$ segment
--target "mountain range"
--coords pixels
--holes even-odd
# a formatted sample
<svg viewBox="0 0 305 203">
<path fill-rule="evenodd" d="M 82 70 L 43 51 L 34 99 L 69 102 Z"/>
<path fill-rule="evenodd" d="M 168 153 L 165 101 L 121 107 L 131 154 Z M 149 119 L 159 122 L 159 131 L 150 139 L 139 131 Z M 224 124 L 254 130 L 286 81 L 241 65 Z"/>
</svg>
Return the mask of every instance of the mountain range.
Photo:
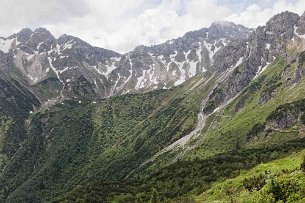
<svg viewBox="0 0 305 203">
<path fill-rule="evenodd" d="M 183 36 L 158 45 L 136 47 L 133 51 L 123 54 L 92 46 L 76 37 L 63 35 L 57 39 L 44 27 L 33 30 L 27 28 L 6 38 L 0 38 L 0 170 L 0 200 L 4 202 L 218 202 L 264 202 L 269 197 L 274 202 L 300 202 L 305 199 L 304 184 L 296 181 L 305 179 L 299 167 L 305 143 L 304 137 L 305 133 L 305 13 L 301 16 L 287 11 L 274 16 L 263 26 L 253 29 L 223 21 L 213 23 L 210 27 L 187 33 Z M 282 186 L 285 194 L 278 192 L 277 183 Z M 270 168 L 262 171 L 266 163 Z M 288 164 L 290 158 L 296 162 Z"/>
<path fill-rule="evenodd" d="M 4 53 L 3 60 L 10 61 L 11 64 L 3 66 L 14 68 L 19 74 L 12 74 L 13 70 L 1 70 L 12 77 L 21 82 L 33 91 L 41 101 L 56 100 L 75 97 L 80 99 L 89 98 L 102 98 L 129 93 L 145 92 L 157 89 L 167 89 L 178 85 L 190 78 L 198 74 L 205 72 L 213 63 L 213 57 L 220 49 L 233 40 L 239 38 L 246 39 L 252 31 L 240 25 L 232 23 L 224 22 L 217 22 L 206 28 L 186 34 L 182 37 L 162 44 L 149 47 L 141 46 L 130 52 L 125 54 L 121 54 L 108 50 L 92 46 L 78 38 L 67 35 L 63 35 L 56 39 L 50 32 L 43 28 L 39 28 L 33 31 L 29 29 L 23 29 L 18 33 L 6 38 L 2 38 L 0 42 L 0 49 Z"/>
</svg>

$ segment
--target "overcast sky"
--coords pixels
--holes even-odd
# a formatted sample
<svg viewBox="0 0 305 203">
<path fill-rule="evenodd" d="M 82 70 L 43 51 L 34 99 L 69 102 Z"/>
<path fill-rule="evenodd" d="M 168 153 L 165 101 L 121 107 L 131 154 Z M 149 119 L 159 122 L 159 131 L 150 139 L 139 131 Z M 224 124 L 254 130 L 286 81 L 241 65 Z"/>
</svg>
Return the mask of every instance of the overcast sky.
<svg viewBox="0 0 305 203">
<path fill-rule="evenodd" d="M 278 13 L 288 10 L 300 14 L 304 13 L 305 9 L 305 0 L 25 0 L 0 0 L 0 36 L 7 36 L 25 27 L 34 29 L 38 27 L 45 27 L 53 33 L 57 37 L 64 33 L 76 36 L 88 42 L 92 45 L 114 50 L 118 52 L 123 53 L 131 50 L 136 46 L 141 44 L 148 45 L 161 43 L 169 39 L 177 38 L 185 33 L 185 32 L 210 26 L 213 21 L 225 20 L 230 21 L 250 27 L 256 27 L 264 24 L 269 18 Z"/>
</svg>

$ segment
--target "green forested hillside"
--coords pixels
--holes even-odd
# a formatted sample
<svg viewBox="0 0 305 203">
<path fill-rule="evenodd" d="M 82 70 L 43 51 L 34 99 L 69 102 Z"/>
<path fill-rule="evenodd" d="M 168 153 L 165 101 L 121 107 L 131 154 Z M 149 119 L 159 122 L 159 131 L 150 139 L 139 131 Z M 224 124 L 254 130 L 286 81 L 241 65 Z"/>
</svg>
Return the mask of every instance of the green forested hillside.
<svg viewBox="0 0 305 203">
<path fill-rule="evenodd" d="M 0 84 L 13 89 L 3 93 L 5 100 L 1 100 L 1 105 L 6 107 L 1 113 L 0 144 L 3 169 L 0 176 L 0 195 L 2 202 L 193 202 L 250 202 L 261 202 L 268 197 L 273 202 L 304 199 L 303 184 L 296 179 L 304 180 L 303 174 L 298 167 L 305 147 L 304 132 L 304 118 L 305 78 L 296 76 L 298 71 L 305 67 L 302 53 L 297 55 L 295 60 L 288 60 L 281 57 L 276 58 L 261 75 L 257 76 L 242 92 L 209 115 L 198 136 L 182 147 L 178 146 L 152 159 L 154 155 L 178 139 L 187 135 L 197 126 L 198 116 L 202 102 L 214 88 L 217 78 L 209 73 L 195 77 L 178 87 L 168 90 L 159 90 L 143 94 L 133 94 L 114 97 L 98 101 L 88 101 L 68 100 L 49 108 L 36 109 L 35 113 L 29 114 L 34 110 L 33 106 L 39 106 L 39 101 L 32 95 L 17 84 L 4 82 Z M 262 172 L 266 165 L 271 171 Z M 288 195 L 277 190 L 290 191 Z M 18 141 L 7 142 L 8 138 Z M 16 95 L 8 95 L 16 91 Z M 252 199 L 246 200 L 249 195 Z"/>
<path fill-rule="evenodd" d="M 2 170 L 6 163 L 8 159 L 12 158 L 17 151 L 20 147 L 21 143 L 26 139 L 26 130 L 25 119 L 27 118 L 31 111 L 34 111 L 34 108 L 39 106 L 40 103 L 33 94 L 20 85 L 17 81 L 13 80 L 8 81 L 0 78 L 0 170 Z"/>
<path fill-rule="evenodd" d="M 197 120 L 198 102 L 185 97 L 183 93 L 198 79 L 177 89 L 156 91 L 145 94 L 120 96 L 97 102 L 66 101 L 48 110 L 41 110 L 28 118 L 27 138 L 13 160 L 8 163 L 0 178 L 1 197 L 8 202 L 39 202 L 53 199 L 60 195 L 73 189 L 76 185 L 93 180 L 110 181 L 120 181 L 134 169 L 162 148 L 189 132 L 195 127 Z"/>
<path fill-rule="evenodd" d="M 221 182 L 228 178 L 234 178 L 244 171 L 250 170 L 257 165 L 281 158 L 303 150 L 305 146 L 303 117 L 304 113 L 304 90 L 304 79 L 294 83 L 288 78 L 293 78 L 297 67 L 305 65 L 297 62 L 289 63 L 279 57 L 233 101 L 224 108 L 211 115 L 208 119 L 205 128 L 201 131 L 202 136 L 192 141 L 188 146 L 199 146 L 191 150 L 187 150 L 186 154 L 170 165 L 166 164 L 180 154 L 179 150 L 164 154 L 152 163 L 143 175 L 148 173 L 149 175 L 131 178 L 132 182 L 122 183 L 123 191 L 100 181 L 86 183 L 63 196 L 59 201 L 70 201 L 85 200 L 89 201 L 100 200 L 118 202 L 147 202 L 156 195 L 160 201 L 182 202 L 207 201 L 203 197 L 207 194 L 201 192 L 208 191 L 216 183 Z M 230 202 L 232 198 L 224 199 L 220 196 L 212 196 L 216 201 Z M 102 197 L 98 196 L 104 193 L 108 194 Z M 266 98 L 265 94 L 272 95 Z M 274 89 L 271 84 L 275 84 Z M 290 112 L 294 112 L 290 117 Z M 249 187 L 245 184 L 244 188 Z M 283 166 L 281 169 L 286 170 Z M 288 167 L 288 171 L 292 168 Z"/>
</svg>

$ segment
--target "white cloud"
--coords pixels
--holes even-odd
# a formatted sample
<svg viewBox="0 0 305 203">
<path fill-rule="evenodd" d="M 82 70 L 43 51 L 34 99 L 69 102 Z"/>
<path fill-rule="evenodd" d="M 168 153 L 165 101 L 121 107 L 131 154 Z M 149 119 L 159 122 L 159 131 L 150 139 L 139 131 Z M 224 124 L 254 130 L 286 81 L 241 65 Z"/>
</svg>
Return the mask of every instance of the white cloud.
<svg viewBox="0 0 305 203">
<path fill-rule="evenodd" d="M 189 31 L 209 26 L 213 21 L 222 20 L 227 20 L 242 24 L 246 26 L 254 27 L 264 24 L 271 17 L 275 14 L 283 11 L 288 10 L 301 14 L 305 9 L 304 0 L 292 0 L 293 2 L 286 0 L 273 1 L 269 6 L 261 4 L 262 0 L 259 0 L 240 11 L 233 11 L 228 4 L 240 1 L 230 0 L 225 0 L 226 4 L 221 4 L 216 0 L 110 0 L 34 0 L 27 0 L 26 4 L 21 0 L 0 0 L 1 9 L 0 12 L 0 35 L 5 36 L 24 27 L 45 27 L 51 31 L 56 37 L 65 33 L 74 35 L 94 45 L 118 51 L 122 53 L 131 50 L 136 46 L 142 44 L 148 45 L 160 43 L 170 39 L 178 37 Z"/>
<path fill-rule="evenodd" d="M 86 16 L 71 18 L 68 22 L 46 25 L 48 29 L 52 30 L 57 36 L 63 32 L 78 36 L 92 44 L 123 52 L 129 51 L 136 46 L 141 44 L 148 45 L 160 43 L 173 38 L 179 37 L 188 31 L 201 28 L 205 26 L 209 26 L 211 22 L 222 19 L 232 12 L 226 6 L 217 6 L 216 1 L 206 0 L 163 0 L 158 4 L 147 1 L 134 0 L 130 1 L 114 0 L 109 3 L 102 1 L 85 0 L 90 7 L 90 11 Z"/>
<path fill-rule="evenodd" d="M 72 4 L 70 0 L 29 0 L 25 1 L 21 0 L 0 0 L 0 35 L 7 35 L 19 30 L 25 27 L 36 27 L 41 26 L 47 23 L 53 23 L 64 22 L 68 20 L 72 17 L 77 15 L 82 16 L 88 12 L 88 7 L 83 0 L 73 0 Z"/>
<path fill-rule="evenodd" d="M 305 9 L 305 2 L 304 0 L 292 1 L 283 0 L 279 0 L 274 2 L 273 3 L 270 7 L 261 8 L 258 4 L 253 4 L 249 6 L 243 11 L 239 13 L 235 13 L 225 18 L 225 20 L 231 21 L 237 23 L 242 24 L 246 26 L 255 28 L 256 27 L 260 25 L 263 25 L 273 16 L 284 11 L 291 11 L 296 13 L 300 15 L 304 13 Z"/>
</svg>

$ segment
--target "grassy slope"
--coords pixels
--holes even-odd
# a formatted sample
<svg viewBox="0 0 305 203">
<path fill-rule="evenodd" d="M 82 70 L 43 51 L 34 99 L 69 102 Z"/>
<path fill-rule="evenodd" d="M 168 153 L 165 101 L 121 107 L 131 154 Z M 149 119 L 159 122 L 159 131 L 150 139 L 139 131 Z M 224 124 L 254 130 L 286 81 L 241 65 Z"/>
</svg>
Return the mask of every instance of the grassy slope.
<svg viewBox="0 0 305 203">
<path fill-rule="evenodd" d="M 248 170 L 261 163 L 267 163 L 271 159 L 275 159 L 279 157 L 284 157 L 291 153 L 303 150 L 305 147 L 305 139 L 302 139 L 287 143 L 283 146 L 273 148 L 263 149 L 240 150 L 215 156 L 215 157 L 204 160 L 186 161 L 181 161 L 161 169 L 145 178 L 115 182 L 106 182 L 97 179 L 93 181 L 83 184 L 66 194 L 56 202 L 78 202 L 75 200 L 79 200 L 90 202 L 95 201 L 120 202 L 135 202 L 140 199 L 143 200 L 139 202 L 149 202 L 154 190 L 158 192 L 158 200 L 168 202 L 183 202 L 187 199 L 191 201 L 193 196 L 198 195 L 212 187 L 215 182 L 221 182 L 228 178 L 233 178 L 239 175 L 243 171 Z"/>
<path fill-rule="evenodd" d="M 217 202 L 219 203 L 224 202 L 258 202 L 263 200 L 261 198 L 264 192 L 265 193 L 269 186 L 271 179 L 276 180 L 289 179 L 293 181 L 297 178 L 301 182 L 305 180 L 305 175 L 300 169 L 300 165 L 302 162 L 305 151 L 303 151 L 293 154 L 285 158 L 279 159 L 268 163 L 260 164 L 253 168 L 249 170 L 242 171 L 240 175 L 232 179 L 228 179 L 222 182 L 218 182 L 213 185 L 210 189 L 200 195 L 196 197 L 196 202 L 210 202 L 208 203 Z M 243 184 L 244 180 L 253 177 L 257 177 L 260 175 L 265 175 L 267 171 L 268 177 L 266 181 L 266 185 L 259 191 L 249 191 L 245 188 Z"/>
<path fill-rule="evenodd" d="M 290 154 L 304 149 L 304 140 L 297 140 L 303 137 L 300 129 L 288 129 L 276 131 L 266 137 L 263 136 L 256 140 L 247 140 L 247 135 L 254 125 L 260 123 L 264 123 L 269 114 L 275 110 L 279 105 L 299 100 L 305 97 L 304 88 L 304 79 L 293 85 L 289 84 L 288 78 L 293 78 L 297 64 L 292 64 L 288 65 L 283 59 L 278 58 L 254 81 L 230 104 L 223 110 L 214 114 L 209 118 L 200 138 L 193 143 L 201 145 L 189 153 L 180 161 L 163 168 L 176 155 L 176 151 L 166 154 L 158 160 L 145 172 L 152 175 L 142 178 L 135 188 L 126 194 L 117 196 L 113 201 L 116 202 L 133 202 L 137 196 L 141 196 L 142 200 L 148 201 L 154 187 L 158 192 L 160 200 L 165 201 L 165 199 L 187 196 L 192 196 L 198 194 L 210 188 L 215 181 L 218 182 L 228 178 L 232 178 L 236 176 L 243 170 L 247 170 L 262 162 L 267 162 Z M 211 83 L 207 83 L 204 87 L 199 87 L 193 91 L 195 96 L 199 92 L 203 95 L 207 95 L 207 90 L 211 88 L 213 81 L 211 79 Z M 267 91 L 273 91 L 274 95 L 273 98 L 263 103 L 258 102 L 261 97 Z M 244 103 L 239 110 L 235 111 L 238 103 Z M 67 198 L 75 198 L 79 196 L 75 193 Z M 89 189 L 85 187 L 81 190 L 86 193 Z M 173 202 L 182 200 L 177 199 Z M 97 183 L 96 187 L 100 188 Z"/>
<path fill-rule="evenodd" d="M 247 140 L 247 134 L 255 124 L 264 123 L 269 114 L 276 109 L 279 105 L 298 100 L 305 97 L 304 86 L 305 81 L 304 78 L 296 84 L 288 86 L 286 79 L 294 76 L 297 64 L 293 64 L 287 68 L 287 64 L 284 59 L 278 58 L 254 81 L 232 102 L 222 110 L 213 114 L 207 119 L 206 124 L 198 139 L 192 141 L 191 145 L 199 146 L 184 155 L 180 160 L 193 160 L 210 158 L 220 154 L 226 153 L 236 149 L 236 147 L 249 148 L 258 148 L 278 144 L 280 145 L 288 141 L 302 137 L 302 134 L 297 133 L 293 133 L 289 130 L 286 132 L 275 132 L 266 138 L 259 140 L 252 141 Z M 183 150 L 185 154 L 185 148 L 167 153 L 159 158 L 146 170 L 150 172 L 155 171 L 159 168 L 167 165 Z M 270 88 L 273 84 L 281 84 L 275 90 L 275 97 L 267 102 L 262 104 L 258 102 L 262 93 Z M 237 113 L 235 110 L 236 106 L 241 100 L 245 104 Z M 210 89 L 214 81 L 212 80 L 204 87 L 198 87 L 202 90 Z M 274 81 L 274 77 L 278 78 Z M 283 73 L 285 69 L 285 75 Z"/>
<path fill-rule="evenodd" d="M 164 169 L 157 170 L 167 164 L 176 156 L 177 151 L 167 153 L 154 163 L 149 169 L 150 172 L 157 171 L 149 178 L 158 190 L 161 198 L 183 196 L 187 194 L 195 194 L 210 187 L 211 182 L 228 177 L 234 177 L 243 169 L 251 168 L 262 161 L 266 162 L 289 154 L 301 150 L 302 146 L 297 147 L 297 140 L 303 136 L 302 126 L 295 126 L 291 128 L 282 130 L 275 130 L 267 136 L 262 136 L 257 139 L 248 140 L 247 135 L 252 128 L 257 124 L 265 122 L 267 117 L 280 105 L 299 100 L 305 97 L 304 88 L 304 78 L 292 85 L 289 81 L 294 78 L 298 63 L 288 64 L 283 58 L 278 58 L 231 103 L 224 109 L 210 116 L 200 138 L 193 141 L 198 147 L 193 150 L 184 157 L 181 162 L 175 163 Z M 259 101 L 266 91 L 271 91 L 273 95 L 271 99 L 261 103 Z M 284 149 L 287 144 L 296 139 L 296 146 L 292 146 Z M 236 106 L 240 103 L 244 103 L 240 109 L 236 112 Z M 222 160 L 222 156 L 227 157 L 222 161 L 218 162 L 217 160 Z M 230 166 L 226 161 L 232 162 Z M 210 167 L 205 165 L 210 162 Z M 225 168 L 225 172 L 221 171 Z M 238 156 L 240 160 L 236 159 Z"/>
<path fill-rule="evenodd" d="M 289 83 L 294 76 L 298 64 L 286 64 L 282 59 L 278 59 L 270 65 L 263 74 L 250 84 L 244 92 L 224 110 L 213 115 L 209 119 L 206 127 L 203 131 L 204 135 L 200 140 L 201 146 L 188 155 L 187 159 L 193 160 L 197 157 L 212 157 L 220 153 L 226 153 L 239 147 L 251 149 L 260 149 L 273 146 L 280 146 L 290 141 L 304 137 L 303 127 L 298 124 L 290 128 L 284 129 L 276 129 L 270 134 L 258 137 L 248 140 L 246 135 L 252 129 L 255 124 L 260 124 L 264 123 L 269 115 L 280 105 L 297 101 L 305 97 L 305 93 L 304 88 L 305 82 L 304 78 L 294 84 Z M 229 179 L 223 182 L 218 180 L 218 182 L 214 184 L 212 188 L 195 199 L 199 202 L 278 202 L 271 191 L 272 187 L 268 184 L 259 192 L 250 192 L 243 187 L 243 179 L 263 174 L 267 170 L 271 171 L 280 185 L 289 185 L 289 187 L 296 187 L 297 192 L 293 193 L 296 197 L 292 202 L 302 201 L 305 193 L 298 191 L 305 187 L 304 183 L 305 177 L 299 169 L 303 152 L 292 155 L 286 158 L 277 160 L 266 164 L 262 164 L 250 170 L 242 172 L 241 175 L 233 179 Z M 274 84 L 275 96 L 264 104 L 258 102 L 262 94 L 270 89 Z M 245 100 L 242 109 L 236 112 L 236 106 L 241 100 Z M 281 170 L 287 170 L 289 171 L 285 173 Z M 283 191 L 289 191 L 286 187 Z M 274 156 L 279 155 L 275 152 Z M 292 170 L 291 174 L 289 170 Z"/>
<path fill-rule="evenodd" d="M 32 93 L 27 90 L 14 80 L 9 81 L 0 78 L 0 170 L 5 167 L 6 161 L 12 157 L 20 147 L 20 143 L 25 139 L 26 135 L 26 129 L 24 125 L 24 122 L 27 117 L 34 108 L 40 105 L 39 102 Z"/>
<path fill-rule="evenodd" d="M 289 69 L 291 73 L 284 76 L 282 74 L 287 65 L 283 59 L 276 59 L 265 71 L 265 72 L 248 86 L 244 92 L 222 111 L 217 112 L 208 119 L 207 124 L 203 130 L 202 135 L 197 142 L 201 143 L 199 148 L 194 149 L 187 157 L 187 159 L 193 159 L 196 157 L 202 158 L 211 157 L 217 154 L 227 152 L 235 149 L 237 144 L 238 145 L 249 148 L 263 147 L 272 144 L 281 144 L 287 141 L 298 138 L 301 134 L 294 134 L 289 131 L 287 133 L 283 132 L 274 133 L 265 139 L 255 141 L 250 143 L 247 139 L 247 134 L 255 124 L 264 123 L 269 114 L 282 104 L 296 101 L 305 97 L 304 86 L 305 82 L 304 78 L 295 85 L 287 85 L 287 78 L 292 76 L 297 65 L 293 63 Z M 259 103 L 260 95 L 270 87 L 270 81 L 272 81 L 274 77 L 279 78 L 275 83 L 282 83 L 275 91 L 275 97 L 263 104 Z M 237 112 L 235 110 L 236 105 L 241 99 L 245 99 L 243 108 Z"/>
</svg>

